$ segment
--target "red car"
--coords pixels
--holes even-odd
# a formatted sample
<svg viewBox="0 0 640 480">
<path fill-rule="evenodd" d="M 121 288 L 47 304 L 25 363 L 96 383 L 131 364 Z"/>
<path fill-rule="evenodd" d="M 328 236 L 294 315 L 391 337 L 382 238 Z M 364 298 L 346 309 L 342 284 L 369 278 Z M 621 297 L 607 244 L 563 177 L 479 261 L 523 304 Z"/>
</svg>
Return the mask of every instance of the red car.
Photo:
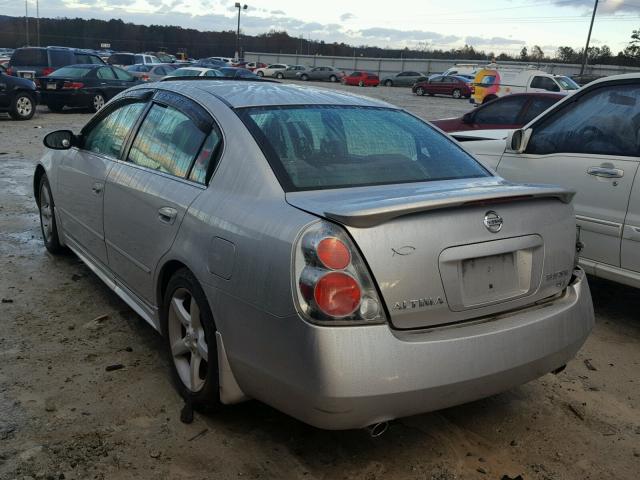
<svg viewBox="0 0 640 480">
<path fill-rule="evenodd" d="M 520 128 L 566 96 L 561 94 L 549 93 L 522 93 L 503 96 L 484 104 L 458 118 L 435 120 L 430 122 L 446 132 L 450 132 L 474 130 L 503 129 L 511 129 Z"/>
<path fill-rule="evenodd" d="M 366 72 L 360 71 L 355 71 L 347 76 L 343 77 L 342 83 L 346 85 L 361 86 L 361 87 L 368 86 L 378 87 L 380 81 L 378 76 L 374 74 Z"/>
<path fill-rule="evenodd" d="M 421 96 L 427 94 L 431 96 L 438 94 L 451 96 L 454 98 L 469 98 L 472 94 L 470 80 L 463 77 L 451 76 L 437 75 L 423 81 L 416 82 L 412 88 L 413 93 Z"/>
</svg>

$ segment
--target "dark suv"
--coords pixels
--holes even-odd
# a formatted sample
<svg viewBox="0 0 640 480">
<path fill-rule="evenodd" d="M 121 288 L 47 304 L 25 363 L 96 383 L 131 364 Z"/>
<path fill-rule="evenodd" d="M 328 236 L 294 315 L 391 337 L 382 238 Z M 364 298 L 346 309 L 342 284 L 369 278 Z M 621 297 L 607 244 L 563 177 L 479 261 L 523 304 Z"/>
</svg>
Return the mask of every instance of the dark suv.
<svg viewBox="0 0 640 480">
<path fill-rule="evenodd" d="M 6 74 L 0 68 L 0 112 L 8 112 L 11 117 L 17 120 L 27 120 L 33 117 L 38 101 L 38 95 L 35 84 L 31 80 L 13 77 Z"/>
<path fill-rule="evenodd" d="M 83 50 L 63 47 L 24 47 L 15 50 L 8 65 L 7 73 L 23 78 L 34 79 L 41 76 L 45 76 L 64 66 L 78 64 L 105 64 L 99 56 Z"/>
</svg>

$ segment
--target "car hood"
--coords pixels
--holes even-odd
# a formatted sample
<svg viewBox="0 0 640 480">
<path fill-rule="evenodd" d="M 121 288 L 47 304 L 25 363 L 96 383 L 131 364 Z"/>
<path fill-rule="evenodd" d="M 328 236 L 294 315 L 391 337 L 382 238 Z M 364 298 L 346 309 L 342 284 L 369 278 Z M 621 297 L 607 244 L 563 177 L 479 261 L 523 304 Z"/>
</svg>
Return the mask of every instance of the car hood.
<svg viewBox="0 0 640 480">
<path fill-rule="evenodd" d="M 366 228 L 376 226 L 398 217 L 424 211 L 456 207 L 488 201 L 531 198 L 556 198 L 568 204 L 575 193 L 560 187 L 546 185 L 514 184 L 499 177 L 481 178 L 413 183 L 403 184 L 292 192 L 286 194 L 287 203 L 300 209 L 351 227 Z"/>
</svg>

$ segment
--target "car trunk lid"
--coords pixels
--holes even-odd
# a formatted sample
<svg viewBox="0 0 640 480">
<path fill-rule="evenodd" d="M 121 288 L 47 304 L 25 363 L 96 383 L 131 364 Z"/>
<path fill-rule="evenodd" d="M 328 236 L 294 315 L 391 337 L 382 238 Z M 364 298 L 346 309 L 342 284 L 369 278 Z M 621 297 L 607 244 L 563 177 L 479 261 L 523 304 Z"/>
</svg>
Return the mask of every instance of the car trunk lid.
<svg viewBox="0 0 640 480">
<path fill-rule="evenodd" d="M 377 284 L 394 327 L 403 329 L 431 327 L 484 317 L 527 305 L 563 291 L 570 278 L 574 257 L 575 223 L 571 204 L 573 193 L 559 187 L 510 184 L 498 178 L 475 179 L 287 193 L 287 201 L 298 208 L 343 225 L 357 244 Z"/>
</svg>

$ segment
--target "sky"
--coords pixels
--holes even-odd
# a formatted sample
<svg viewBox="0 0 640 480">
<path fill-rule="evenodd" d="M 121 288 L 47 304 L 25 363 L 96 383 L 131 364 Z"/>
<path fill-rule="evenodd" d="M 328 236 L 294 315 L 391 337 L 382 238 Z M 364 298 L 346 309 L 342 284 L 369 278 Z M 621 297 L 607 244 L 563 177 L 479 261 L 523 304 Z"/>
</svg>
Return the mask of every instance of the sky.
<svg viewBox="0 0 640 480">
<path fill-rule="evenodd" d="M 274 29 L 287 31 L 290 35 L 318 40 L 385 47 L 398 47 L 451 49 L 467 44 L 487 52 L 515 54 L 524 46 L 539 45 L 546 55 L 552 56 L 559 45 L 581 49 L 585 43 L 594 0 L 459 0 L 448 2 L 441 0 L 405 0 L 397 2 L 385 0 L 245 0 L 249 7 L 242 12 L 241 29 L 246 34 L 264 33 Z M 237 11 L 232 0 L 39 0 L 40 17 L 119 18 L 126 22 L 149 24 L 176 25 L 204 30 L 236 30 Z M 608 45 L 615 54 L 627 45 L 633 29 L 640 29 L 640 0 L 600 0 L 593 31 L 591 46 Z M 25 0 L 0 0 L 0 15 L 25 16 Z M 35 16 L 36 0 L 26 0 L 30 16 Z"/>
</svg>

